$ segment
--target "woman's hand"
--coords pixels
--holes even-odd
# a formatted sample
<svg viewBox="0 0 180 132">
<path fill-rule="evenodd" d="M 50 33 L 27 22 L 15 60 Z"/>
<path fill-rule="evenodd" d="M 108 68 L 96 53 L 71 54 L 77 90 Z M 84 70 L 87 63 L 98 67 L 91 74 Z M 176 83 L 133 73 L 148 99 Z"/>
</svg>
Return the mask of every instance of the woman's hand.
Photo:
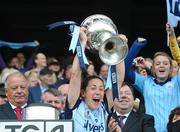
<svg viewBox="0 0 180 132">
<path fill-rule="evenodd" d="M 90 34 L 88 30 L 84 27 L 81 27 L 80 30 L 80 39 L 83 45 L 83 48 L 85 48 L 88 40 L 90 39 Z"/>
</svg>

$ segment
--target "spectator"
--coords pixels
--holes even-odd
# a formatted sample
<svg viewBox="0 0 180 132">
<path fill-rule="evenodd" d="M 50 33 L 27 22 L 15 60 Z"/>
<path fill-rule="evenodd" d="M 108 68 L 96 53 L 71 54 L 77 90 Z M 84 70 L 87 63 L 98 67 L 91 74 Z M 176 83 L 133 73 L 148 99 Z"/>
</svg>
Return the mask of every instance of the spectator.
<svg viewBox="0 0 180 132">
<path fill-rule="evenodd" d="M 172 60 L 172 70 L 171 75 L 172 77 L 177 75 L 179 70 L 179 67 L 176 61 L 174 60 Z"/>
<path fill-rule="evenodd" d="M 20 67 L 19 59 L 15 56 L 16 57 L 12 57 L 9 62 L 8 64 L 8 68 L 10 68 L 19 69 Z"/>
<path fill-rule="evenodd" d="M 41 70 L 39 74 L 40 81 L 39 85 L 35 86 L 36 87 L 31 87 L 29 90 L 29 103 L 38 103 L 40 102 L 42 93 L 43 93 L 49 88 L 55 88 L 54 82 L 55 84 L 53 76 L 54 72 L 46 67 L 42 69 Z"/>
<path fill-rule="evenodd" d="M 178 40 L 180 43 L 179 39 L 180 41 L 180 37 L 176 38 L 175 31 L 174 33 L 174 28 L 169 24 L 167 22 L 166 27 L 166 31 L 168 32 L 169 36 L 169 45 L 171 53 L 173 58 L 178 64 L 179 66 L 180 64 L 180 51 L 179 46 L 177 42 Z"/>
<path fill-rule="evenodd" d="M 63 103 L 64 105 L 64 101 L 63 98 L 60 93 L 57 89 L 48 89 L 42 94 L 41 98 L 41 102 L 46 104 L 50 104 L 58 110 L 61 111 L 62 109 L 61 110 Z"/>
<path fill-rule="evenodd" d="M 7 97 L 5 92 L 4 83 L 1 83 L 0 86 L 0 105 L 5 104 L 7 101 Z"/>
<path fill-rule="evenodd" d="M 90 64 L 86 65 L 86 70 L 83 70 L 82 76 L 83 75 L 82 77 L 93 76 L 93 75 L 97 75 L 95 71 L 95 67 L 93 63 L 88 63 Z"/>
<path fill-rule="evenodd" d="M 103 80 L 104 82 L 105 85 L 106 83 L 108 72 L 108 65 L 106 64 L 102 64 L 100 68 L 99 75 Z"/>
<path fill-rule="evenodd" d="M 133 60 L 133 64 L 135 71 L 144 76 L 151 75 L 151 66 L 152 68 L 151 59 L 149 58 L 144 58 L 140 56 L 141 57 L 137 57 Z M 140 65 L 142 64 L 138 62 L 143 60 L 145 63 L 145 65 Z"/>
<path fill-rule="evenodd" d="M 180 106 L 179 106 L 175 108 L 171 111 L 171 112 L 169 116 L 169 121 L 167 126 L 168 132 L 179 132 L 180 128 Z"/>
<path fill-rule="evenodd" d="M 22 109 L 27 105 L 28 95 L 28 83 L 26 78 L 22 73 L 18 72 L 15 72 L 9 75 L 8 76 L 5 82 L 6 95 L 8 100 L 7 103 L 0 106 L 0 119 L 16 119 L 21 120 L 22 118 Z"/>
<path fill-rule="evenodd" d="M 88 76 L 98 75 L 96 74 L 98 73 L 96 73 L 94 64 L 90 61 L 89 60 L 89 65 L 87 67 L 87 72 Z"/>
<path fill-rule="evenodd" d="M 167 126 L 168 119 L 168 115 L 170 114 L 171 109 L 175 107 L 180 105 L 180 90 L 179 83 L 180 83 L 179 72 L 176 76 L 172 77 L 169 75 L 171 75 L 172 65 L 172 61 L 170 57 L 167 53 L 163 52 L 158 52 L 154 55 L 153 59 L 152 72 L 153 76 L 143 76 L 133 71 L 131 67 L 132 62 L 140 50 L 146 43 L 146 39 L 142 38 L 138 38 L 133 44 L 127 56 L 125 62 L 126 66 L 126 79 L 130 81 L 133 84 L 137 86 L 136 89 L 144 96 L 146 113 L 147 114 L 153 115 L 155 118 L 155 127 L 157 132 L 167 132 L 166 126 Z M 142 64 L 143 66 L 146 63 L 142 60 L 138 62 Z"/>
<path fill-rule="evenodd" d="M 36 54 L 34 60 L 34 64 L 36 66 L 32 69 L 26 72 L 25 75 L 29 74 L 29 72 L 34 71 L 38 72 L 39 73 L 41 69 L 45 68 L 47 66 L 47 62 L 45 54 L 44 54 L 40 52 Z"/>
<path fill-rule="evenodd" d="M 6 68 L 4 69 L 3 70 L 1 74 L 1 83 L 5 83 L 5 81 L 8 75 L 15 72 L 17 72 L 19 71 L 13 68 Z"/>
<path fill-rule="evenodd" d="M 25 54 L 21 52 L 18 52 L 16 56 L 18 58 L 19 64 L 19 69 L 18 70 L 23 73 L 27 72 L 29 70 L 33 67 L 33 60 L 34 54 L 31 56 L 30 57 L 27 61 L 25 55 Z"/>
<path fill-rule="evenodd" d="M 16 57 L 18 58 L 19 62 L 19 66 L 20 68 L 24 68 L 24 65 L 26 61 L 25 55 L 21 52 L 17 53 Z"/>
<path fill-rule="evenodd" d="M 0 67 L 2 70 L 6 68 L 13 68 L 18 70 L 23 73 L 24 73 L 30 69 L 30 67 L 31 69 L 33 64 L 32 57 L 29 58 L 27 63 L 25 66 L 24 64 L 26 60 L 26 59 L 23 53 L 19 52 L 16 56 L 11 57 L 10 60 L 9 59 L 7 66 L 3 59 L 2 55 L 0 53 Z"/>
<path fill-rule="evenodd" d="M 47 62 L 48 68 L 55 72 L 57 76 L 59 74 L 60 68 L 59 62 L 56 58 L 52 57 L 49 57 L 47 60 Z"/>
<path fill-rule="evenodd" d="M 133 86 L 128 83 L 123 83 L 122 87 L 120 89 L 120 99 L 117 100 L 116 98 L 114 101 L 114 109 L 113 113 L 110 114 L 108 118 L 109 118 L 109 122 L 108 126 L 111 131 L 122 132 L 128 131 L 129 132 L 155 132 L 154 123 L 154 117 L 150 115 L 145 114 L 133 111 L 134 101 L 135 98 Z M 124 118 L 121 118 L 122 117 Z"/>
<path fill-rule="evenodd" d="M 38 86 L 40 84 L 39 73 L 38 73 L 35 71 L 31 71 L 31 73 L 30 71 L 28 75 L 26 75 L 28 80 L 29 87 L 32 88 Z"/>
</svg>

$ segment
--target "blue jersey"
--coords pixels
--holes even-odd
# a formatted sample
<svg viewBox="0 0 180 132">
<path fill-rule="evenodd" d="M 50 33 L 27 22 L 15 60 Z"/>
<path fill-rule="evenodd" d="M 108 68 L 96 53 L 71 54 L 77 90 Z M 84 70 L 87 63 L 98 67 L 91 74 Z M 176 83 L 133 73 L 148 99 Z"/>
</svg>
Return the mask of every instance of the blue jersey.
<svg viewBox="0 0 180 132">
<path fill-rule="evenodd" d="M 167 131 L 166 128 L 168 120 L 169 115 L 172 109 L 173 109 L 178 106 L 180 106 L 180 74 L 174 77 L 169 79 L 165 82 L 161 84 L 156 82 L 154 78 L 150 76 L 144 77 L 137 73 L 135 73 L 135 83 L 137 90 L 141 92 L 143 94 L 145 102 L 146 113 L 154 116 L 155 118 L 155 127 L 157 132 L 165 132 Z"/>
<path fill-rule="evenodd" d="M 71 119 L 73 119 L 74 123 L 74 132 L 106 132 L 107 130 L 107 125 L 106 127 L 107 121 L 107 117 L 108 115 L 102 103 L 96 110 L 90 110 L 85 103 L 85 102 L 79 99 L 73 109 L 68 109 L 68 107 L 65 111 L 68 116 L 68 118 L 66 115 L 66 118 Z M 70 114 L 71 116 L 71 117 L 69 116 Z"/>
</svg>

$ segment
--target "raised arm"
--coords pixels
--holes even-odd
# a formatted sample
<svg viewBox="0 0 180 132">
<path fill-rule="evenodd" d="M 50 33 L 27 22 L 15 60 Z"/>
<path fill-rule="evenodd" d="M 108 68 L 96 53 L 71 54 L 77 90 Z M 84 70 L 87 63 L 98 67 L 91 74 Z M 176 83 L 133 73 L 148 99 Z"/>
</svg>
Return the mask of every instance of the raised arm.
<svg viewBox="0 0 180 132">
<path fill-rule="evenodd" d="M 135 73 L 132 68 L 132 64 L 133 60 L 138 54 L 142 47 L 144 47 L 144 46 L 146 43 L 147 42 L 146 39 L 141 38 L 137 38 L 139 39 L 135 40 L 129 51 L 127 56 L 125 60 L 125 80 L 128 81 L 129 81 L 134 84 L 135 78 Z"/>
<path fill-rule="evenodd" d="M 124 59 L 122 62 L 116 65 L 117 76 L 118 84 L 119 89 L 124 81 L 125 73 L 125 68 Z M 128 39 L 125 35 L 121 34 L 119 36 L 124 42 L 125 43 L 127 44 L 128 43 Z"/>
<path fill-rule="evenodd" d="M 125 72 L 125 68 L 124 59 L 122 62 L 116 65 L 117 77 L 118 84 L 118 88 L 120 88 L 124 80 Z M 108 101 L 108 104 L 109 112 L 113 106 L 113 100 L 112 93 L 112 89 L 108 89 L 106 92 L 106 96 Z M 128 41 L 128 40 L 125 35 L 121 34 L 119 36 L 126 44 Z"/>
<path fill-rule="evenodd" d="M 79 61 L 77 55 L 76 55 L 73 61 L 72 68 L 72 75 L 71 75 L 69 88 L 68 97 L 69 108 L 73 108 L 73 107 L 76 103 L 78 99 L 80 94 L 81 84 L 81 74 L 82 70 L 81 72 Z M 84 50 L 86 45 L 87 41 L 87 37 L 86 35 L 87 31 L 86 28 L 82 27 L 81 26 L 80 33 L 80 39 Z"/>
<path fill-rule="evenodd" d="M 177 43 L 176 35 L 175 34 L 174 29 L 170 24 L 166 24 L 166 30 L 169 34 L 169 46 L 171 53 L 171 54 L 173 58 L 173 59 L 177 61 L 178 65 L 180 65 L 180 51 L 179 47 Z"/>
</svg>

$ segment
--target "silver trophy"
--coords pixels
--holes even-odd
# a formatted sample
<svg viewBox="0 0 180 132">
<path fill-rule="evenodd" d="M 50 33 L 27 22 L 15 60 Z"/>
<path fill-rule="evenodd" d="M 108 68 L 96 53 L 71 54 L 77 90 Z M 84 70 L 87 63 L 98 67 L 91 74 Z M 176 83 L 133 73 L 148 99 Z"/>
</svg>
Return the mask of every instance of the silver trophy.
<svg viewBox="0 0 180 132">
<path fill-rule="evenodd" d="M 90 33 L 90 37 L 91 36 L 87 43 L 87 49 L 88 49 L 94 53 L 98 53 L 100 58 L 102 61 L 103 62 L 109 65 L 115 65 L 123 61 L 126 56 L 128 52 L 128 47 L 127 42 L 123 41 L 119 36 L 117 28 L 113 22 L 110 18 L 104 15 L 100 14 L 96 14 L 88 17 L 81 23 L 81 26 L 85 26 Z"/>
</svg>

